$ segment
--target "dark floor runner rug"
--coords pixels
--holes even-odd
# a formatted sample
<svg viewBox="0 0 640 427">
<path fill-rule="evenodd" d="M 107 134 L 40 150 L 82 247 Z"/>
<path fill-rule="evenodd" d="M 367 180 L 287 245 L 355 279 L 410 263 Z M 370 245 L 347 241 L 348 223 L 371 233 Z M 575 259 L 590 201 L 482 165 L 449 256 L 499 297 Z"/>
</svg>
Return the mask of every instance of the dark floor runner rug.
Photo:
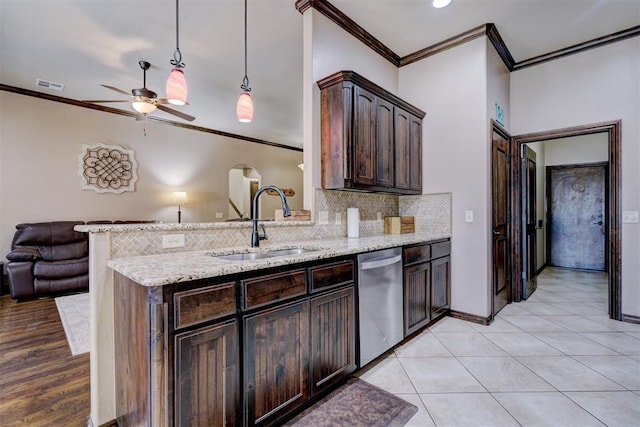
<svg viewBox="0 0 640 427">
<path fill-rule="evenodd" d="M 394 395 L 355 377 L 351 377 L 346 383 L 306 410 L 288 422 L 286 426 L 305 427 L 340 426 L 356 427 L 365 426 L 369 427 L 404 426 L 418 410 L 416 406 Z"/>
</svg>

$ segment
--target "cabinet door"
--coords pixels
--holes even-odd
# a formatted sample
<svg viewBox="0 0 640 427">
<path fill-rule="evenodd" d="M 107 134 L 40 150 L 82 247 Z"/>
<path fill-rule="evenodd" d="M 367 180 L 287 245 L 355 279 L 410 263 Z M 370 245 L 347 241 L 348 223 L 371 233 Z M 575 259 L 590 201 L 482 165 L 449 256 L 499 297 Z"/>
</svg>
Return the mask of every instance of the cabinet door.
<svg viewBox="0 0 640 427">
<path fill-rule="evenodd" d="M 356 370 L 355 353 L 355 313 L 354 303 L 355 297 L 354 286 L 311 299 L 311 360 L 312 394 L 316 394 L 352 373 Z"/>
<path fill-rule="evenodd" d="M 409 267 L 404 269 L 404 301 L 405 323 L 405 337 L 409 335 L 427 324 L 430 320 L 431 306 L 430 302 L 431 280 L 430 263 L 428 262 Z"/>
<path fill-rule="evenodd" d="M 375 185 L 383 187 L 394 187 L 394 164 L 395 160 L 394 149 L 394 105 L 378 97 L 376 103 L 376 114 L 375 118 L 376 124 L 376 151 L 375 156 L 376 168 Z"/>
<path fill-rule="evenodd" d="M 177 335 L 175 339 L 176 355 L 175 378 L 175 426 L 232 426 L 236 424 L 236 410 L 238 399 L 238 390 L 237 341 L 238 331 L 236 320 L 222 324 L 216 325 Z"/>
<path fill-rule="evenodd" d="M 431 261 L 432 277 L 432 290 L 431 313 L 432 318 L 434 319 L 446 313 L 450 306 L 450 256 L 442 257 Z"/>
<path fill-rule="evenodd" d="M 421 191 L 422 187 L 422 173 L 421 169 L 422 160 L 421 156 L 422 122 L 419 118 L 401 109 L 396 107 L 394 112 L 395 134 L 395 188 L 402 189 Z"/>
<path fill-rule="evenodd" d="M 309 364 L 309 301 L 304 301 L 279 307 L 245 317 L 244 322 L 244 361 L 245 425 L 264 424 L 271 423 L 304 403 L 309 397 L 309 378 L 308 374 Z"/>
<path fill-rule="evenodd" d="M 353 158 L 353 181 L 358 184 L 375 185 L 376 160 L 375 158 L 376 142 L 376 124 L 375 120 L 376 110 L 376 97 L 369 92 L 359 87 L 355 87 L 354 94 L 354 115 L 353 144 L 352 150 Z"/>
</svg>

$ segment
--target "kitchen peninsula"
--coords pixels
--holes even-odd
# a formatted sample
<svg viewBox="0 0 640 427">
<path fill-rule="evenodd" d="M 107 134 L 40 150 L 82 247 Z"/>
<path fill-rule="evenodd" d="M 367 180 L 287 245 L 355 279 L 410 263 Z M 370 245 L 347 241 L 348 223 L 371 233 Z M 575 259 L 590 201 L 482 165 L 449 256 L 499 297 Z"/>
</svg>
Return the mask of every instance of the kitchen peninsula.
<svg viewBox="0 0 640 427">
<path fill-rule="evenodd" d="M 382 221 L 363 221 L 363 237 L 356 239 L 337 237 L 345 231 L 334 227 L 322 227 L 310 222 L 265 222 L 270 239 L 258 251 L 288 248 L 307 248 L 308 252 L 241 262 L 219 259 L 217 255 L 249 251 L 250 225 L 245 223 L 164 224 L 108 225 L 81 226 L 77 229 L 90 234 L 91 260 L 90 282 L 92 338 L 91 365 L 91 417 L 96 426 L 116 419 L 116 396 L 120 393 L 116 388 L 115 374 L 117 375 L 114 339 L 114 310 L 125 309 L 127 300 L 114 300 L 114 280 L 136 285 L 128 287 L 163 298 L 161 294 L 184 292 L 178 300 L 196 306 L 223 300 L 217 292 L 205 294 L 203 298 L 189 298 L 189 291 L 210 286 L 217 287 L 226 283 L 237 283 L 269 273 L 288 273 L 301 269 L 304 274 L 294 274 L 292 279 L 285 279 L 286 283 L 300 284 L 301 278 L 311 277 L 309 286 L 304 281 L 299 293 L 286 300 L 284 304 L 294 304 L 339 293 L 355 304 L 353 293 L 353 271 L 347 266 L 356 254 L 391 247 L 397 247 L 450 238 L 449 209 L 450 195 L 425 196 L 421 205 L 414 207 L 433 220 L 430 226 L 414 234 L 382 235 Z M 330 286 L 316 293 L 311 287 L 313 276 L 306 275 L 316 267 L 338 263 L 337 274 L 345 274 L 345 286 Z M 191 331 L 197 327 L 183 310 L 182 324 L 176 324 L 175 306 L 173 297 L 169 305 L 165 299 L 157 308 L 170 311 L 156 313 L 155 321 L 162 321 L 178 332 Z M 254 305 L 236 295 L 240 288 L 235 284 L 226 290 L 235 289 L 226 295 L 233 298 L 233 314 L 222 315 L 222 320 L 241 315 L 259 307 L 274 308 L 272 303 Z M 186 247 L 175 249 L 162 249 L 162 235 L 184 234 Z M 171 391 L 175 383 L 163 372 L 161 390 Z M 173 416 L 174 407 L 164 401 L 161 413 Z M 141 336 L 130 334 L 131 339 L 146 340 Z M 240 399 L 241 391 L 236 389 L 234 399 Z M 138 314 L 145 318 L 145 306 Z M 248 296 L 245 286 L 241 297 Z M 218 320 L 204 319 L 212 324 Z M 352 361 L 349 373 L 355 368 Z M 196 315 L 198 323 L 203 320 Z M 332 271 L 332 268 L 317 271 Z"/>
</svg>

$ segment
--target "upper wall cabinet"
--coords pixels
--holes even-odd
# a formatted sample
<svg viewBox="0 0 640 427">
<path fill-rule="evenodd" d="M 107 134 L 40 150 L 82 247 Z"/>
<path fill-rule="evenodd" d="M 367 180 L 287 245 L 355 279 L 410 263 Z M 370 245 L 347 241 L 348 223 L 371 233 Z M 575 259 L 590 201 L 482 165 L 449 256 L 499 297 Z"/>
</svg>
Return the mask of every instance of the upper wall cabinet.
<svg viewBox="0 0 640 427">
<path fill-rule="evenodd" d="M 352 71 L 341 71 L 318 81 L 321 92 L 322 184 L 323 189 L 336 189 L 370 191 L 398 194 L 422 194 L 421 150 L 422 132 L 422 119 L 425 113 Z"/>
</svg>

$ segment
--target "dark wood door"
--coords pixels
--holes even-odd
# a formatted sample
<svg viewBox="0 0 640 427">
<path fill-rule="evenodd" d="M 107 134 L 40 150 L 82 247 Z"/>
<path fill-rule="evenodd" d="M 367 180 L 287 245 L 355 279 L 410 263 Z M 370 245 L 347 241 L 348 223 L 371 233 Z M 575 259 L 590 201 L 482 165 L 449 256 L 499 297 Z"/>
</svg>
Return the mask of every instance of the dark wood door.
<svg viewBox="0 0 640 427">
<path fill-rule="evenodd" d="M 238 336 L 237 321 L 233 321 L 180 334 L 175 336 L 176 350 L 175 383 L 175 426 L 235 426 L 237 417 L 236 410 L 238 402 L 239 371 L 236 351 Z"/>
<path fill-rule="evenodd" d="M 430 322 L 431 318 L 431 265 L 428 261 L 414 266 L 408 267 L 404 269 L 404 291 L 405 337 L 416 331 Z"/>
<path fill-rule="evenodd" d="M 302 301 L 244 317 L 244 365 L 245 425 L 261 425 L 271 423 L 303 404 L 309 397 L 309 301 Z"/>
<path fill-rule="evenodd" d="M 435 319 L 440 316 L 445 314 L 450 308 L 450 273 L 451 269 L 450 264 L 450 257 L 446 256 L 431 261 L 431 320 Z"/>
<path fill-rule="evenodd" d="M 553 166 L 547 167 L 548 200 L 549 212 L 548 226 L 549 231 L 549 265 L 570 268 L 605 271 L 607 219 L 605 215 L 607 171 L 607 164 L 589 165 Z"/>
<path fill-rule="evenodd" d="M 524 230 L 523 247 L 523 293 L 522 298 L 526 299 L 537 289 L 537 231 L 536 224 L 537 220 L 536 183 L 536 152 L 526 145 L 523 145 L 522 172 L 522 212 L 523 220 L 522 229 Z"/>
<path fill-rule="evenodd" d="M 375 158 L 376 142 L 376 96 L 369 92 L 359 87 L 355 87 L 354 92 L 354 127 L 352 136 L 353 140 L 353 178 L 355 183 L 362 184 L 373 185 L 377 182 L 375 175 L 377 166 Z"/>
<path fill-rule="evenodd" d="M 395 158 L 394 153 L 394 109 L 393 104 L 380 98 L 376 99 L 376 114 L 375 118 L 376 124 L 376 150 L 375 154 L 376 172 L 375 182 L 377 186 L 390 187 L 394 187 L 394 162 Z"/>
<path fill-rule="evenodd" d="M 421 191 L 422 187 L 422 174 L 421 170 L 422 158 L 421 152 L 422 130 L 422 120 L 401 109 L 396 107 L 394 112 L 395 132 L 395 163 L 396 167 L 395 176 L 395 188 Z"/>
<path fill-rule="evenodd" d="M 510 196 L 509 151 L 509 136 L 494 126 L 492 134 L 492 235 L 492 287 L 493 291 L 492 306 L 492 315 L 497 314 L 510 300 L 509 228 Z"/>
<path fill-rule="evenodd" d="M 311 310 L 311 356 L 312 394 L 317 394 L 354 372 L 356 368 L 355 347 L 356 340 L 355 333 L 355 295 L 354 286 L 326 294 L 312 299 L 310 304 Z"/>
</svg>

